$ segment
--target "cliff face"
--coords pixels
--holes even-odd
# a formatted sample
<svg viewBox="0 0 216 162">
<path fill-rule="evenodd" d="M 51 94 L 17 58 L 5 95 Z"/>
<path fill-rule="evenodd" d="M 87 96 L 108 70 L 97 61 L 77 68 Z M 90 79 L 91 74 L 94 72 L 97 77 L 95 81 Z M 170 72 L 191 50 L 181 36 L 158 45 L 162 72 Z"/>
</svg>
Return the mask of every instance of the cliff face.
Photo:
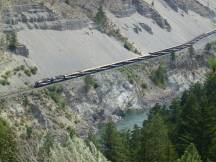
<svg viewBox="0 0 216 162">
<path fill-rule="evenodd" d="M 191 10 L 201 15 L 202 16 L 208 17 L 209 16 L 215 16 L 215 13 L 209 8 L 208 8 L 210 4 L 205 5 L 207 4 L 206 3 L 204 4 L 201 2 L 197 0 L 190 0 L 186 1 L 182 0 L 165 0 L 166 3 L 177 12 L 181 9 L 182 10 L 186 12 L 189 12 L 187 11 Z"/>
<path fill-rule="evenodd" d="M 129 9 L 134 8 L 134 11 L 140 10 L 138 9 L 137 8 L 137 4 L 139 4 L 139 7 L 146 6 L 154 7 L 154 4 L 159 2 L 156 0 L 157 1 L 149 0 L 88 0 L 88 2 L 85 0 L 70 0 L 66 3 L 73 7 L 76 6 L 77 6 L 83 9 L 86 9 L 92 12 L 95 12 L 99 6 L 102 6 L 108 9 L 113 12 L 117 12 L 115 11 L 122 12 L 120 11 L 124 12 Z M 171 8 L 177 12 L 180 10 L 187 12 L 190 10 L 194 11 L 203 16 L 204 16 L 208 17 L 210 13 L 211 14 L 214 15 L 214 12 L 206 6 L 206 3 L 201 2 L 197 0 L 187 0 L 189 1 L 181 0 L 163 0 L 163 2 L 167 3 Z M 125 17 L 127 15 L 126 13 Z"/>
</svg>

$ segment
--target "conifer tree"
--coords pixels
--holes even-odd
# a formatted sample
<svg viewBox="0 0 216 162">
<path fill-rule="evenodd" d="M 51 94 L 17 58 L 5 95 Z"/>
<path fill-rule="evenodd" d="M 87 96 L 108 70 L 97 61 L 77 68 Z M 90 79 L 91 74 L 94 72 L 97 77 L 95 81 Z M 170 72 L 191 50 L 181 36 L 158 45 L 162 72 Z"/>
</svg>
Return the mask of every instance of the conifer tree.
<svg viewBox="0 0 216 162">
<path fill-rule="evenodd" d="M 131 132 L 129 141 L 129 145 L 130 155 L 133 162 L 137 162 L 138 161 L 139 153 L 141 146 L 142 142 L 141 144 L 141 129 L 136 125 L 134 125 L 134 128 Z"/>
<path fill-rule="evenodd" d="M 176 161 L 178 162 L 202 162 L 201 158 L 195 146 L 193 145 L 195 144 L 190 144 L 186 149 L 184 153 L 181 158 Z"/>
<path fill-rule="evenodd" d="M 105 12 L 103 10 L 102 6 L 100 6 L 97 13 L 96 14 L 95 18 L 96 22 L 99 26 L 104 27 L 107 21 L 107 18 Z"/>
<path fill-rule="evenodd" d="M 139 154 L 139 161 L 142 162 L 173 162 L 174 159 L 175 161 L 175 151 L 173 146 L 168 136 L 168 130 L 161 116 L 157 113 L 149 120 L 147 122 L 144 126 L 143 130 L 142 131 L 142 145 Z"/>
<path fill-rule="evenodd" d="M 183 152 L 190 143 L 194 143 L 199 152 L 201 156 L 203 161 L 207 161 L 208 158 L 212 155 L 211 150 L 212 145 L 215 145 L 216 133 L 216 120 L 215 116 L 216 114 L 215 107 L 211 105 L 209 101 L 208 102 L 208 98 L 205 94 L 206 89 L 201 86 L 200 84 L 197 84 L 191 88 L 185 96 L 184 101 L 185 102 L 182 106 L 182 110 L 181 117 L 179 124 L 177 127 L 178 131 L 177 129 L 176 139 L 178 139 L 177 146 L 178 150 L 180 154 L 183 153 Z"/>
<path fill-rule="evenodd" d="M 116 127 L 114 123 L 112 122 L 110 122 L 106 124 L 104 132 L 102 136 L 102 150 L 107 159 L 113 162 L 127 162 L 128 160 L 126 148 L 124 145 L 124 143 L 121 134 L 118 132 Z"/>
</svg>

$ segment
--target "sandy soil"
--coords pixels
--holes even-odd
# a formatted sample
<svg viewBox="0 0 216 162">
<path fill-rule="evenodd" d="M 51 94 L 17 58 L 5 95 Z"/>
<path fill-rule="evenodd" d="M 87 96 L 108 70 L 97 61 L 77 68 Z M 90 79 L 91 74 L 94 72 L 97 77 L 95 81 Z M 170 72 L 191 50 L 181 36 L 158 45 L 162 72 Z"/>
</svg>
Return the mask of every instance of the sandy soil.
<svg viewBox="0 0 216 162">
<path fill-rule="evenodd" d="M 25 44 L 30 51 L 30 55 L 29 60 L 31 60 L 36 64 L 39 69 L 40 73 L 44 76 L 52 76 L 61 74 L 72 73 L 81 70 L 100 66 L 105 64 L 109 64 L 120 61 L 132 58 L 138 56 L 126 50 L 119 42 L 112 38 L 95 30 L 91 31 L 87 29 L 82 30 L 68 31 L 27 30 L 22 31 L 18 33 L 18 38 L 19 42 Z"/>
<path fill-rule="evenodd" d="M 32 30 L 23 30 L 18 33 L 18 42 L 25 44 L 30 51 L 30 56 L 29 61 L 38 66 L 40 74 L 44 77 L 62 74 L 71 73 L 85 69 L 92 68 L 132 58 L 138 56 L 123 48 L 123 45 L 119 42 L 112 38 L 95 30 L 90 30 L 86 28 L 86 29 L 70 31 Z M 172 28 L 171 32 L 162 29 L 151 19 L 142 16 L 136 13 L 129 17 L 122 18 L 118 18 L 108 12 L 108 16 L 121 30 L 121 31 L 131 42 L 135 43 L 135 45 L 143 55 L 147 55 L 148 53 L 160 50 L 184 43 L 203 33 L 214 29 L 214 24 L 209 20 L 193 12 L 186 14 L 180 11 L 178 13 L 174 11 L 162 0 L 157 0 L 154 4 L 155 9 L 168 21 Z M 138 34 L 134 32 L 134 25 L 139 25 L 139 23 L 144 23 L 151 27 L 154 34 L 152 35 L 143 29 Z M 152 0 L 143 0 L 151 4 Z M 204 2 L 205 4 L 208 0 L 199 0 Z M 211 1 L 212 5 L 215 2 Z"/>
<path fill-rule="evenodd" d="M 129 17 L 121 18 L 117 18 L 109 12 L 108 15 L 112 21 L 119 26 L 123 34 L 128 37 L 131 41 L 135 43 L 138 48 L 144 53 L 151 52 L 163 49 L 180 44 L 192 39 L 200 34 L 214 29 L 214 25 L 211 21 L 206 18 L 202 17 L 197 14 L 193 12 L 189 12 L 189 14 L 182 15 L 181 11 L 178 13 L 174 11 L 165 3 L 159 0 L 155 2 L 155 9 L 168 21 L 172 28 L 171 32 L 161 29 L 158 25 L 151 20 L 142 16 L 137 13 Z M 134 25 L 139 25 L 139 23 L 145 23 L 151 27 L 154 34 L 152 35 L 148 33 L 144 30 L 138 34 L 133 31 Z M 152 2 L 149 0 L 145 0 L 149 3 Z"/>
</svg>

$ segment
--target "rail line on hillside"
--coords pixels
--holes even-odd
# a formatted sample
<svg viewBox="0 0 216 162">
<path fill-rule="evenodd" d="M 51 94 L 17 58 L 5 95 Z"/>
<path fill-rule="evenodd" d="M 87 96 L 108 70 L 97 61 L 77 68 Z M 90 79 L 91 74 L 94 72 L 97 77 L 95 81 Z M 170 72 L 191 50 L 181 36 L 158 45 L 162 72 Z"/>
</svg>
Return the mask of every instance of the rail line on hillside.
<svg viewBox="0 0 216 162">
<path fill-rule="evenodd" d="M 202 39 L 203 39 L 211 35 L 216 34 L 216 28 L 215 30 L 202 34 L 196 37 L 190 41 L 180 45 L 169 48 L 162 50 L 150 53 L 146 56 L 143 56 L 128 60 L 115 63 L 99 67 L 93 69 L 89 69 L 73 73 L 74 74 L 61 75 L 53 77 L 40 80 L 34 83 L 36 84 L 30 87 L 23 90 L 21 90 L 14 92 L 9 93 L 11 94 L 0 95 L 0 99 L 2 99 L 15 96 L 19 94 L 22 94 L 30 92 L 36 90 L 41 89 L 53 84 L 58 83 L 59 83 L 77 78 L 78 78 L 90 75 L 104 71 L 116 68 L 135 63 L 142 61 L 148 60 L 154 58 L 166 55 L 180 51 L 187 48 L 191 47 L 196 43 Z"/>
<path fill-rule="evenodd" d="M 47 86 L 56 83 L 62 82 L 64 81 L 73 79 L 89 75 L 104 71 L 123 66 L 138 62 L 142 61 L 147 60 L 165 55 L 177 52 L 187 48 L 191 47 L 196 43 L 202 39 L 203 39 L 213 34 L 216 34 L 216 29 L 207 33 L 202 34 L 196 37 L 190 41 L 180 45 L 165 49 L 160 51 L 149 53 L 149 55 L 145 56 L 143 56 L 128 60 L 115 63 L 99 67 L 93 69 L 89 69 L 73 73 L 74 74 L 61 75 L 53 77 L 40 80 L 36 82 L 35 83 L 34 88 L 37 88 Z"/>
</svg>

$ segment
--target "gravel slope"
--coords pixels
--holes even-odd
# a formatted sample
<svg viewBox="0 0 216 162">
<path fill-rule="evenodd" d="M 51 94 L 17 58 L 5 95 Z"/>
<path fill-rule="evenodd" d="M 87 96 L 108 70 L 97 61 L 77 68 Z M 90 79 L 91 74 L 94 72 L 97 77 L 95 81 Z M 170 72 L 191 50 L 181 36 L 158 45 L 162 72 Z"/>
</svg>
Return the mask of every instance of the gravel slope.
<svg viewBox="0 0 216 162">
<path fill-rule="evenodd" d="M 18 38 L 19 42 L 25 44 L 29 50 L 30 54 L 29 59 L 33 61 L 38 67 L 40 72 L 45 76 L 52 76 L 61 74 L 72 73 L 81 70 L 95 67 L 100 66 L 105 64 L 109 64 L 123 60 L 129 59 L 138 56 L 134 54 L 127 51 L 119 42 L 112 38 L 95 30 L 91 31 L 87 29 L 81 30 L 68 31 L 34 30 L 26 30 L 18 32 Z"/>
<path fill-rule="evenodd" d="M 163 49 L 180 44 L 192 39 L 197 36 L 203 33 L 214 29 L 215 25 L 210 20 L 199 15 L 191 11 L 187 14 L 180 11 L 179 13 L 176 12 L 167 5 L 164 1 L 159 0 L 154 2 L 154 7 L 168 22 L 172 26 L 171 32 L 162 29 L 155 23 L 150 19 L 142 16 L 137 13 L 132 15 L 131 17 L 117 18 L 110 13 L 108 13 L 109 17 L 121 30 L 124 35 L 128 37 L 131 41 L 135 43 L 138 48 L 144 53 L 151 52 Z M 149 34 L 148 32 L 143 29 L 137 34 L 134 30 L 134 26 L 138 26 L 140 27 L 139 23 L 143 23 L 149 26 L 153 30 L 153 35 Z M 144 0 L 150 3 L 150 0 Z"/>
</svg>

